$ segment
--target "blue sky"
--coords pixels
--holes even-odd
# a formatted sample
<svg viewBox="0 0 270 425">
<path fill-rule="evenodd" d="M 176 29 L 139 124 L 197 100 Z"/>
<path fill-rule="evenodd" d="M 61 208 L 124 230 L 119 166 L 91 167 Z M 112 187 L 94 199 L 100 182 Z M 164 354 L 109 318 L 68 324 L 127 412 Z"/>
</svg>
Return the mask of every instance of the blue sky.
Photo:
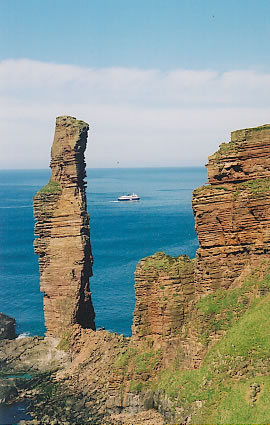
<svg viewBox="0 0 270 425">
<path fill-rule="evenodd" d="M 183 67 L 192 69 L 213 68 L 221 71 L 246 67 L 269 69 L 270 60 L 267 54 L 267 44 L 270 37 L 270 4 L 269 0 L 115 0 L 1 0 L 0 24 L 1 58 L 28 58 L 44 61 L 94 67 L 108 67 L 115 66 L 168 69 Z"/>
<path fill-rule="evenodd" d="M 0 0 L 0 129 L 6 154 L 0 161 L 0 168 L 24 168 L 47 167 L 56 115 L 69 114 L 88 121 L 91 126 L 91 143 L 87 155 L 88 167 L 114 166 L 119 161 L 121 166 L 158 166 L 203 165 L 222 141 L 229 140 L 230 131 L 243 127 L 269 123 L 270 63 L 268 48 L 270 37 L 270 2 L 266 0 L 105 0 Z"/>
</svg>

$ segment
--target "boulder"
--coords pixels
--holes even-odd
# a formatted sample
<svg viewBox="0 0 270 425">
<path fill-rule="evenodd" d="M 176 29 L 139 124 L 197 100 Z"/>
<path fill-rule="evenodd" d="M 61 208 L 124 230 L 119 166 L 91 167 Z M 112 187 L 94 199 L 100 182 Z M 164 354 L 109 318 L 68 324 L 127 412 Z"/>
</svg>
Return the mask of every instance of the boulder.
<svg viewBox="0 0 270 425">
<path fill-rule="evenodd" d="M 0 340 L 7 339 L 15 339 L 16 336 L 15 331 L 16 320 L 13 318 L 6 315 L 2 313 L 0 313 Z"/>
</svg>

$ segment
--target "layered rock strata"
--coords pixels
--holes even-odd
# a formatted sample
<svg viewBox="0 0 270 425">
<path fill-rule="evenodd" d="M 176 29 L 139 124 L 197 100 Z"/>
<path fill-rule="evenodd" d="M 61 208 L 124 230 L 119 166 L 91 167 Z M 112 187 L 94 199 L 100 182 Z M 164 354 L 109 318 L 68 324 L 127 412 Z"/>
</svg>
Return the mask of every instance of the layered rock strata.
<svg viewBox="0 0 270 425">
<path fill-rule="evenodd" d="M 270 244 L 270 124 L 255 128 L 235 131 L 231 135 L 231 142 L 221 144 L 219 151 L 209 157 L 208 170 L 208 184 L 195 190 L 193 194 L 193 208 L 195 220 L 195 228 L 198 236 L 199 244 L 195 260 L 191 261 L 186 257 L 173 258 L 160 253 L 142 260 L 138 265 L 135 275 L 136 307 L 134 312 L 133 333 L 135 337 L 149 336 L 154 337 L 171 337 L 178 334 L 184 322 L 188 317 L 196 300 L 207 293 L 239 286 L 251 269 L 260 265 L 263 259 L 269 258 Z"/>
<path fill-rule="evenodd" d="M 255 128 L 232 132 L 230 143 L 221 145 L 219 151 L 209 157 L 208 170 L 208 176 L 209 184 L 194 191 L 193 198 L 193 207 L 195 219 L 195 227 L 198 237 L 200 246 L 196 253 L 197 263 L 195 274 L 196 290 L 203 293 L 221 288 L 227 289 L 239 284 L 242 277 L 249 272 L 250 268 L 260 264 L 263 258 L 268 258 L 270 249 L 270 125 L 265 125 Z"/>
<path fill-rule="evenodd" d="M 159 252 L 154 255 L 141 260 L 138 265 L 135 274 L 136 307 L 134 312 L 133 331 L 133 337 L 140 338 L 150 336 L 156 339 L 164 337 L 173 337 L 179 335 L 185 317 L 190 310 L 193 303 L 195 290 L 194 281 L 194 264 L 187 256 L 173 257 L 166 255 L 162 252 Z"/>
<path fill-rule="evenodd" d="M 261 178 L 270 177 L 270 146 L 269 142 L 270 134 L 270 125 L 267 124 L 262 126 L 234 131 L 231 134 L 231 141 L 228 143 L 222 143 L 218 151 L 209 157 L 209 162 L 207 166 L 209 183 L 212 185 L 223 183 L 236 183 L 248 180 Z"/>
<path fill-rule="evenodd" d="M 85 328 L 95 329 L 94 313 L 89 286 L 89 278 L 92 274 L 92 255 L 90 241 L 89 218 L 87 207 L 84 176 L 86 176 L 84 154 L 86 147 L 89 125 L 70 116 L 61 116 L 56 119 L 56 126 L 54 139 L 51 151 L 51 161 L 50 166 L 52 171 L 49 183 L 34 196 L 34 215 L 36 219 L 35 230 L 36 239 L 34 243 L 35 253 L 39 255 L 39 263 L 41 279 L 41 289 L 44 293 L 44 305 L 45 323 L 47 330 L 47 335 L 58 336 L 65 332 L 69 326 L 76 323 Z"/>
</svg>

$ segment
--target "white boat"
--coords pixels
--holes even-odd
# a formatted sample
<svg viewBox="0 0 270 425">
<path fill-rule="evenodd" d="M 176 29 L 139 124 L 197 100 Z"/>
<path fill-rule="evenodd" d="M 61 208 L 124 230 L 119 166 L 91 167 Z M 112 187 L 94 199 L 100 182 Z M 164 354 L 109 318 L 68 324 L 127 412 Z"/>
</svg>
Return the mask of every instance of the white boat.
<svg viewBox="0 0 270 425">
<path fill-rule="evenodd" d="M 119 197 L 118 196 L 118 201 L 135 201 L 140 200 L 140 198 L 137 194 L 133 193 L 132 194 L 124 195 L 123 195 Z"/>
</svg>

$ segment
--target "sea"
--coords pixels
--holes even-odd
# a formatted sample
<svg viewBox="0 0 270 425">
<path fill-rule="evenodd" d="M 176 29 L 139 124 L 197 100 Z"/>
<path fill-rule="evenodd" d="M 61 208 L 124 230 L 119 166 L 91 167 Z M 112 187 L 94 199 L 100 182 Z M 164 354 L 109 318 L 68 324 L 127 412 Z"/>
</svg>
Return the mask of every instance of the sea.
<svg viewBox="0 0 270 425">
<path fill-rule="evenodd" d="M 186 254 L 194 258 L 198 243 L 192 210 L 192 191 L 207 181 L 206 169 L 202 167 L 187 167 L 185 168 L 139 168 L 87 169 L 87 196 L 90 225 L 91 242 L 94 259 L 93 276 L 90 280 L 90 284 L 95 312 L 97 327 L 103 327 L 109 331 L 130 336 L 135 299 L 134 284 L 134 273 L 139 260 L 158 251 L 174 256 Z M 0 311 L 15 318 L 17 323 L 17 335 L 44 335 L 43 296 L 39 288 L 39 276 L 38 259 L 33 250 L 34 228 L 33 205 L 33 197 L 38 190 L 47 183 L 50 176 L 50 170 L 0 170 Z M 117 198 L 122 195 L 134 192 L 140 196 L 140 201 L 126 202 L 118 202 Z"/>
</svg>

